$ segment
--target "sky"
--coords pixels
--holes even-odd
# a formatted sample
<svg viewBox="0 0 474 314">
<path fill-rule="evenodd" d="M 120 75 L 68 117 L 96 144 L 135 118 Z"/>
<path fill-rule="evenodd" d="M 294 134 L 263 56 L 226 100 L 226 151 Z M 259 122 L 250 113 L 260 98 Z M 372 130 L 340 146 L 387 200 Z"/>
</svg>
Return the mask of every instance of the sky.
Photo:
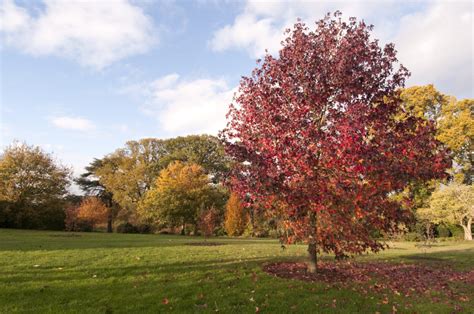
<svg viewBox="0 0 474 314">
<path fill-rule="evenodd" d="M 375 26 L 373 36 L 383 43 L 393 42 L 398 52 L 398 59 L 413 73 L 406 86 L 433 84 L 442 92 L 460 98 L 474 98 L 473 31 L 473 1 L 333 1 L 233 1 L 75 0 L 0 0 L 0 150 L 16 140 L 41 146 L 64 164 L 72 167 L 77 176 L 94 157 L 100 158 L 124 145 L 126 141 L 148 137 L 167 138 L 182 135 L 207 133 L 216 134 L 225 124 L 225 115 L 241 77 L 249 75 L 266 49 L 273 55 L 278 52 L 284 31 L 300 18 L 311 27 L 328 12 L 341 11 L 345 17 L 354 16 Z"/>
</svg>

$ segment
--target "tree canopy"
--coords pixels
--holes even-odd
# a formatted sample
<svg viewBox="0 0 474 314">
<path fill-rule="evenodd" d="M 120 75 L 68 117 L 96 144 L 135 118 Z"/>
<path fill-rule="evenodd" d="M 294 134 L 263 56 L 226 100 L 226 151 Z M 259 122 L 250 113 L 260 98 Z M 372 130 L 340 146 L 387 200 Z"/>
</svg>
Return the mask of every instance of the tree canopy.
<svg viewBox="0 0 474 314">
<path fill-rule="evenodd" d="M 113 193 L 113 198 L 119 205 L 127 210 L 129 215 L 133 215 L 139 202 L 152 187 L 161 170 L 165 168 L 174 161 L 180 161 L 186 163 L 194 163 L 200 165 L 205 173 L 216 182 L 220 180 L 228 168 L 228 161 L 221 143 L 216 137 L 205 135 L 193 135 L 185 137 L 180 137 L 164 140 L 150 138 L 127 142 L 125 148 L 119 149 L 102 159 L 102 164 L 95 172 L 99 179 L 100 184 Z"/>
<path fill-rule="evenodd" d="M 316 23 L 316 30 L 310 30 L 301 22 L 290 29 L 277 58 L 268 54 L 250 76 L 242 78 L 237 95 L 228 113 L 229 121 L 222 135 L 228 153 L 235 163 L 231 181 L 233 190 L 238 191 L 242 199 L 249 199 L 248 206 L 255 202 L 264 203 L 277 194 L 287 205 L 288 225 L 291 231 L 288 241 L 303 240 L 309 244 L 308 249 L 315 268 L 317 251 L 333 252 L 340 257 L 348 253 L 360 253 L 370 249 L 376 251 L 385 246 L 371 236 L 375 231 L 394 232 L 399 223 L 408 221 L 412 215 L 388 195 L 404 189 L 411 181 L 423 181 L 446 176 L 444 170 L 451 165 L 445 150 L 435 138 L 434 124 L 412 115 L 399 120 L 403 108 L 399 93 L 409 72 L 402 66 L 397 68 L 396 52 L 392 43 L 380 48 L 378 41 L 370 39 L 372 27 L 353 18 L 344 23 L 337 12 L 334 19 L 328 16 Z"/>
<path fill-rule="evenodd" d="M 472 233 L 471 226 L 474 219 L 474 186 L 453 182 L 446 186 L 442 185 L 431 195 L 429 207 L 425 207 L 419 210 L 420 217 L 437 224 L 441 223 L 456 224 L 463 228 L 466 240 L 472 240 Z"/>
<path fill-rule="evenodd" d="M 64 224 L 63 202 L 70 182 L 71 170 L 55 161 L 53 157 L 38 147 L 31 146 L 21 143 L 15 143 L 5 149 L 0 158 L 0 203 L 0 226 L 7 227 L 43 229 L 62 229 Z"/>
<path fill-rule="evenodd" d="M 196 164 L 189 164 L 178 161 L 174 161 L 168 167 L 162 170 L 153 188 L 147 192 L 139 207 L 138 212 L 141 217 L 156 224 L 165 223 L 172 226 L 180 226 L 186 224 L 196 224 L 199 213 L 220 202 L 219 191 L 212 185 L 208 176 L 202 167 Z"/>
</svg>

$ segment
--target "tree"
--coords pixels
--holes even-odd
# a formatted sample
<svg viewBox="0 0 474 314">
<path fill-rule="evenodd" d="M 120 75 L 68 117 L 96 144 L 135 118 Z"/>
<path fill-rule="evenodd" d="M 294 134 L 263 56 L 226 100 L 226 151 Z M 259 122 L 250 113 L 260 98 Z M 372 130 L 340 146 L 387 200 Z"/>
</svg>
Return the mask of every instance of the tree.
<svg viewBox="0 0 474 314">
<path fill-rule="evenodd" d="M 226 206 L 225 221 L 224 225 L 226 231 L 229 236 L 240 236 L 244 231 L 249 219 L 245 209 L 242 205 L 239 198 L 238 194 L 232 192 Z"/>
<path fill-rule="evenodd" d="M 27 145 L 23 143 L 15 143 L 5 149 L 0 158 L 0 201 L 4 204 L 1 216 L 3 216 L 2 227 L 41 229 L 62 229 L 64 225 L 64 198 L 66 194 L 71 174 L 70 169 L 57 163 L 50 154 L 45 153 L 41 148 Z"/>
<path fill-rule="evenodd" d="M 414 86 L 402 90 L 400 96 L 402 102 L 403 112 L 405 112 L 405 117 L 415 116 L 416 117 L 435 122 L 439 120 L 442 112 L 442 108 L 449 102 L 449 97 L 440 93 L 432 84 L 424 86 Z"/>
<path fill-rule="evenodd" d="M 396 51 L 391 43 L 380 49 L 377 41 L 370 38 L 372 27 L 351 17 L 348 23 L 341 20 L 338 11 L 333 19 L 328 15 L 316 24 L 316 29 L 312 32 L 302 23 L 297 23 L 284 41 L 278 57 L 267 55 L 250 77 L 244 77 L 228 114 L 229 121 L 221 136 L 235 164 L 229 183 L 242 199 L 247 198 L 246 207 L 255 202 L 265 204 L 276 194 L 287 206 L 289 242 L 302 240 L 308 243 L 309 271 L 316 271 L 318 251 L 333 252 L 338 257 L 383 249 L 385 245 L 372 236 L 380 231 L 389 233 L 397 230 L 399 224 L 411 220 L 411 212 L 389 197 L 393 193 L 401 191 L 412 181 L 422 181 L 445 177 L 444 170 L 451 164 L 441 143 L 435 140 L 433 124 L 413 116 L 400 119 L 402 104 L 398 92 L 409 73 L 402 65 L 396 70 Z"/>
<path fill-rule="evenodd" d="M 77 209 L 77 218 L 89 222 L 93 228 L 98 224 L 102 224 L 107 222 L 109 213 L 109 209 L 107 207 L 99 198 L 95 197 L 87 197 L 82 201 L 80 205 Z"/>
<path fill-rule="evenodd" d="M 111 233 L 113 230 L 113 223 L 120 210 L 120 208 L 113 198 L 113 193 L 106 188 L 100 181 L 96 173 L 102 167 L 104 163 L 102 159 L 95 158 L 89 165 L 90 166 L 85 167 L 86 171 L 85 173 L 81 174 L 79 178 L 75 179 L 75 181 L 81 188 L 86 195 L 91 196 L 97 197 L 106 205 L 108 209 L 107 220 L 107 232 Z"/>
<path fill-rule="evenodd" d="M 474 179 L 474 116 L 474 99 L 466 99 L 459 101 L 452 97 L 450 102 L 442 108 L 442 116 L 438 124 L 439 126 L 439 132 L 438 139 L 447 145 L 450 149 L 455 162 L 459 165 L 464 176 L 464 183 L 471 184 Z"/>
<path fill-rule="evenodd" d="M 474 99 L 466 99 L 458 101 L 455 97 L 442 94 L 431 84 L 426 86 L 415 86 L 402 90 L 401 95 L 405 116 L 413 115 L 435 123 L 437 128 L 436 135 L 437 139 L 444 143 L 451 150 L 451 156 L 456 163 L 459 169 L 464 176 L 464 182 L 470 184 L 474 175 L 474 145 L 473 141 L 474 135 L 474 121 L 473 117 L 474 107 Z"/>
<path fill-rule="evenodd" d="M 442 186 L 433 193 L 430 200 L 430 205 L 428 208 L 424 208 L 420 213 L 422 216 L 433 223 L 439 223 L 456 224 L 462 227 L 464 231 L 464 236 L 465 240 L 472 240 L 472 231 L 471 227 L 474 217 L 474 186 L 461 184 L 453 182 L 446 186 Z"/>
<path fill-rule="evenodd" d="M 212 206 L 208 209 L 204 210 L 200 213 L 198 222 L 199 228 L 202 233 L 205 237 L 209 237 L 213 235 L 215 229 L 218 223 L 218 213 L 217 209 L 213 206 Z"/>
<path fill-rule="evenodd" d="M 153 185 L 160 172 L 170 164 L 175 161 L 198 164 L 203 168 L 204 172 L 212 178 L 214 183 L 218 183 L 228 168 L 228 161 L 224 153 L 223 146 L 217 138 L 209 135 L 192 135 L 185 137 L 180 137 L 164 140 L 150 138 L 127 142 L 126 146 L 103 158 L 100 166 L 94 173 L 99 179 L 99 183 L 112 193 L 114 201 L 125 209 L 127 219 L 134 219 L 138 204 Z"/>
<path fill-rule="evenodd" d="M 211 207 L 216 196 L 216 189 L 212 186 L 208 176 L 202 167 L 196 164 L 188 164 L 176 161 L 160 172 L 160 174 L 153 188 L 147 192 L 138 209 L 138 214 L 144 219 L 156 224 L 165 223 L 172 226 L 182 226 L 184 232 L 186 224 L 196 224 L 198 213 L 203 210 Z"/>
<path fill-rule="evenodd" d="M 220 182 L 222 178 L 229 170 L 229 161 L 225 154 L 224 147 L 218 138 L 208 135 L 188 135 L 190 136 L 172 138 L 164 141 L 165 146 L 168 154 L 162 157 L 160 161 L 161 167 L 164 168 L 174 161 L 178 161 L 197 164 L 203 167 L 204 171 L 212 177 L 214 183 Z"/>
<path fill-rule="evenodd" d="M 119 204 L 123 209 L 123 215 L 125 220 L 134 219 L 136 209 L 138 204 L 145 194 L 151 187 L 160 170 L 159 161 L 165 152 L 161 140 L 155 139 L 143 139 L 139 141 L 131 141 L 127 142 L 125 148 L 118 149 L 113 153 L 103 158 L 100 166 L 95 172 L 100 184 L 113 194 L 113 200 Z"/>
</svg>

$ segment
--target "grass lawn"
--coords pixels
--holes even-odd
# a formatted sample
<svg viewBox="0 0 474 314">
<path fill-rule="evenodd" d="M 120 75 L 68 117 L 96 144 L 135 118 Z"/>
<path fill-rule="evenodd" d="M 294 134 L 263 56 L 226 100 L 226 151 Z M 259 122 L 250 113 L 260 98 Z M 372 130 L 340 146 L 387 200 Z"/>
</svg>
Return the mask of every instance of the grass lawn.
<svg viewBox="0 0 474 314">
<path fill-rule="evenodd" d="M 202 238 L 178 236 L 88 233 L 73 233 L 0 229 L 0 313 L 24 312 L 45 313 L 79 312 L 84 313 L 200 312 L 247 313 L 286 313 L 290 312 L 307 313 L 391 313 L 395 307 L 399 313 L 451 313 L 454 307 L 443 302 L 437 303 L 425 295 L 406 297 L 388 293 L 388 302 L 381 301 L 386 297 L 379 293 L 360 294 L 357 289 L 330 287 L 323 283 L 304 282 L 274 277 L 262 272 L 262 264 L 269 262 L 302 260 L 305 256 L 305 246 L 289 246 L 283 252 L 277 240 L 214 238 L 208 241 L 223 243 L 219 246 L 190 246 L 190 242 L 202 242 Z M 394 243 L 393 248 L 382 253 L 358 257 L 359 261 L 384 260 L 389 262 L 422 263 L 435 266 L 447 264 L 458 270 L 474 270 L 474 243 L 464 242 L 441 242 L 426 250 L 415 247 L 414 243 Z M 474 286 L 462 286 L 473 296 L 461 302 L 462 312 L 474 314 Z"/>
</svg>

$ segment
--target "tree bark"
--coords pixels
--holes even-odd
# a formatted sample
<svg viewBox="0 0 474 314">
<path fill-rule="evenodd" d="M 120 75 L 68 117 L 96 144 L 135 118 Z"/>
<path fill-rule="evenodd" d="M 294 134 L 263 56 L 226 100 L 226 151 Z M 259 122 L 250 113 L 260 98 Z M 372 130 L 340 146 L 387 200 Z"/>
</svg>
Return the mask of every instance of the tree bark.
<svg viewBox="0 0 474 314">
<path fill-rule="evenodd" d="M 308 257 L 309 255 L 308 269 L 307 267 L 309 273 L 313 273 L 317 272 L 317 214 L 311 210 L 309 212 L 309 227 L 310 229 L 308 243 Z"/>
<path fill-rule="evenodd" d="M 464 239 L 467 240 L 471 241 L 473 240 L 472 235 L 472 231 L 471 227 L 472 223 L 472 219 L 469 219 L 466 226 L 462 225 L 461 225 L 464 230 Z"/>
</svg>

